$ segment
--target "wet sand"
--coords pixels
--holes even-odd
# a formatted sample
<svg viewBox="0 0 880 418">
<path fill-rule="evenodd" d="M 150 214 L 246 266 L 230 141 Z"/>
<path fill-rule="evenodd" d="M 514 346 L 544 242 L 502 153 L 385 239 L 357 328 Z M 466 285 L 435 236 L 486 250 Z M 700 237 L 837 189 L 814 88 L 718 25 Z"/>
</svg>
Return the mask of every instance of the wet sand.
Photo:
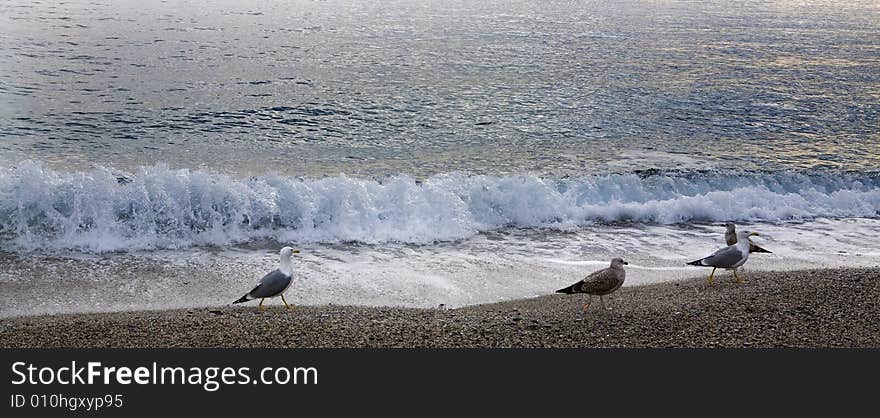
<svg viewBox="0 0 880 418">
<path fill-rule="evenodd" d="M 605 300 L 610 310 L 602 310 L 597 297 L 587 313 L 581 310 L 586 295 L 554 295 L 453 309 L 423 309 L 335 306 L 304 306 L 286 310 L 273 298 L 262 312 L 251 306 L 89 314 L 49 315 L 0 319 L 0 347 L 689 347 L 880 347 L 880 269 L 828 269 L 778 272 L 749 272 L 746 284 L 736 284 L 728 273 L 720 273 L 711 287 L 703 278 L 624 288 Z"/>
</svg>

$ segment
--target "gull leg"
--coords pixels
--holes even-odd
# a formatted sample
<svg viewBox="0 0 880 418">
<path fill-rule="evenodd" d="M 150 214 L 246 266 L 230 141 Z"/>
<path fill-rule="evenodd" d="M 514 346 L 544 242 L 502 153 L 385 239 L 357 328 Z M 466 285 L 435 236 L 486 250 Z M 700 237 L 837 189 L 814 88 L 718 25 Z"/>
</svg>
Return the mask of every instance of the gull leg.
<svg viewBox="0 0 880 418">
<path fill-rule="evenodd" d="M 592 301 L 592 295 L 589 295 L 589 298 L 587 302 L 583 306 L 583 311 L 586 312 L 589 308 L 590 305 Z"/>
<path fill-rule="evenodd" d="M 287 303 L 285 299 L 283 294 L 281 294 L 281 298 L 284 304 L 287 309 L 291 309 L 290 305 Z"/>
<path fill-rule="evenodd" d="M 261 298 L 261 300 L 258 306 L 258 309 L 262 311 L 263 309 L 263 304 L 264 298 Z"/>
<path fill-rule="evenodd" d="M 736 268 L 735 270 L 734 268 L 733 273 L 734 275 L 738 284 L 742 284 L 744 283 L 742 279 L 738 276 Z"/>
<path fill-rule="evenodd" d="M 708 278 L 708 282 L 711 286 L 714 282 L 714 275 L 716 268 L 713 267 L 713 269 Z"/>
<path fill-rule="evenodd" d="M 600 295 L 600 301 L 602 305 L 603 310 L 604 309 L 607 309 L 604 303 L 604 300 L 603 295 Z"/>
</svg>

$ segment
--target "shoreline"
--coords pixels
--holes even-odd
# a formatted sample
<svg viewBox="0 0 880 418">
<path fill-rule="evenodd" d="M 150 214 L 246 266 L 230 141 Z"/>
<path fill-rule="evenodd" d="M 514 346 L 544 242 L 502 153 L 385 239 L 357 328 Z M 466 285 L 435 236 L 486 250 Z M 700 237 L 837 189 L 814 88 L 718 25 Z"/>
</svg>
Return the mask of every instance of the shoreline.
<svg viewBox="0 0 880 418">
<path fill-rule="evenodd" d="M 370 348 L 389 347 L 837 347 L 880 347 L 880 268 L 845 268 L 790 271 L 750 272 L 744 285 L 737 285 L 728 273 L 717 274 L 714 286 L 707 285 L 705 277 L 622 288 L 605 300 L 610 310 L 602 310 L 597 297 L 587 314 L 580 309 L 587 296 L 552 294 L 530 298 L 449 309 L 343 306 L 297 306 L 289 311 L 271 301 L 261 313 L 255 306 L 23 316 L 0 319 L 0 348 L 88 347 L 147 348 L 195 347 L 287 348 L 354 347 Z"/>
</svg>

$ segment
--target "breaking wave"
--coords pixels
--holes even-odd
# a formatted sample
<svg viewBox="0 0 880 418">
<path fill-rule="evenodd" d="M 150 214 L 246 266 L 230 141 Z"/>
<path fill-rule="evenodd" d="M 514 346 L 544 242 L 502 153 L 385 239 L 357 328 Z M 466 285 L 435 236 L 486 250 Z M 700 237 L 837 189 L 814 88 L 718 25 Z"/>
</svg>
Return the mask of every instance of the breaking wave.
<svg viewBox="0 0 880 418">
<path fill-rule="evenodd" d="M 268 175 L 244 179 L 202 170 L 173 169 L 161 163 L 127 174 L 100 167 L 90 172 L 65 172 L 48 169 L 38 162 L 26 161 L 12 168 L 0 168 L 0 246 L 13 251 L 58 248 L 100 252 L 234 244 L 256 239 L 273 239 L 285 242 L 392 242 L 421 244 L 462 239 L 481 232 L 507 228 L 533 228 L 571 230 L 597 223 L 643 223 L 670 224 L 691 222 L 734 221 L 770 222 L 819 218 L 880 217 L 880 174 L 861 174 L 834 172 L 662 172 L 547 178 L 528 174 L 504 176 L 471 175 L 466 173 L 441 174 L 419 181 L 403 174 L 374 180 L 342 175 L 315 179 Z"/>
</svg>

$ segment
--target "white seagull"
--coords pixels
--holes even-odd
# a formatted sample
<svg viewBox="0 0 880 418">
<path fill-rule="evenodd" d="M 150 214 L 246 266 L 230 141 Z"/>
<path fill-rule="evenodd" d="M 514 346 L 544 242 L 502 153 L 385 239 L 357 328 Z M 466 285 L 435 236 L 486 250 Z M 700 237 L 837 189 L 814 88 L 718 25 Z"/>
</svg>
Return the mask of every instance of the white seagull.
<svg viewBox="0 0 880 418">
<path fill-rule="evenodd" d="M 292 255 L 301 252 L 290 247 L 285 247 L 280 250 L 280 261 L 279 268 L 265 275 L 252 290 L 237 300 L 232 303 L 234 304 L 241 303 L 260 298 L 259 309 L 263 309 L 263 302 L 265 298 L 280 296 L 286 308 L 291 309 L 283 295 L 292 282 Z"/>
<path fill-rule="evenodd" d="M 753 232 L 741 230 L 737 232 L 737 243 L 718 250 L 711 255 L 696 261 L 686 263 L 689 265 L 714 267 L 708 278 L 709 285 L 714 283 L 714 273 L 717 268 L 732 270 L 738 284 L 744 283 L 737 274 L 736 269 L 745 264 L 749 257 L 751 249 L 751 245 L 750 236 L 759 236 L 758 232 Z"/>
</svg>

